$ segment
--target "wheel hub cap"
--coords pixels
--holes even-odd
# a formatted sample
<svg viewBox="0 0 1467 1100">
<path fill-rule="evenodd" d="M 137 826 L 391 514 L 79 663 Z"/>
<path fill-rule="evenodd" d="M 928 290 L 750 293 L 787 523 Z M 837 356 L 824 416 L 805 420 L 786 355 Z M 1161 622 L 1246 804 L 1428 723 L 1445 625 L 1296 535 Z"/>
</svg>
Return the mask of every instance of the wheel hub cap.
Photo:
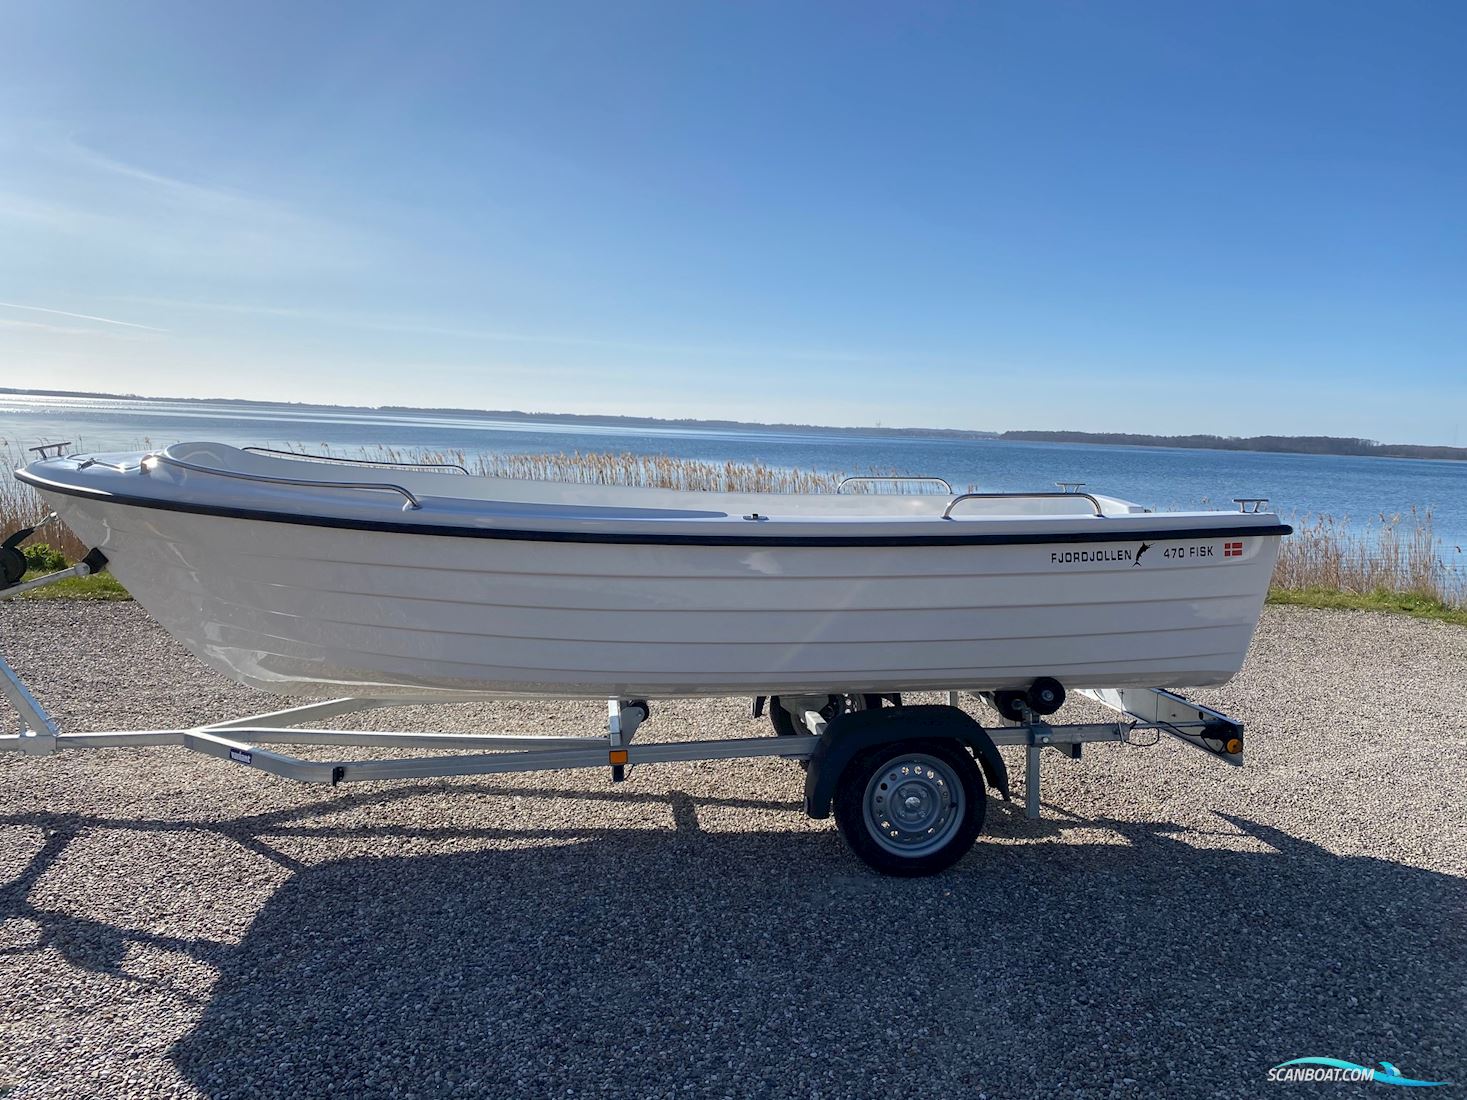
<svg viewBox="0 0 1467 1100">
<path fill-rule="evenodd" d="M 865 817 L 872 836 L 888 851 L 913 858 L 942 847 L 961 824 L 964 803 L 961 785 L 951 768 L 943 761 L 925 754 L 897 757 L 870 779 L 865 796 Z"/>
</svg>

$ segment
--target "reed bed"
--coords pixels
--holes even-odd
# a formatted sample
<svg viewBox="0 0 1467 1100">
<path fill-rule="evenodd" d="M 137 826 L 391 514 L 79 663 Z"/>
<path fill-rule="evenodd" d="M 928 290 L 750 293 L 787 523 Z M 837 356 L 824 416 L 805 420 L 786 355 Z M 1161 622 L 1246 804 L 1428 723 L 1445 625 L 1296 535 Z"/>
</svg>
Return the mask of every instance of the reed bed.
<svg viewBox="0 0 1467 1100">
<path fill-rule="evenodd" d="M 846 474 L 773 467 L 762 463 L 711 462 L 660 455 L 643 455 L 630 453 L 568 452 L 532 454 L 492 453 L 471 455 L 461 451 L 404 451 L 386 446 L 365 451 L 366 461 L 424 466 L 458 465 L 479 476 L 598 485 L 646 487 L 715 492 L 802 493 L 833 493 Z M 331 455 L 329 447 L 316 453 Z M 858 491 L 858 485 L 846 491 Z"/>
<path fill-rule="evenodd" d="M 773 467 L 760 462 L 748 464 L 729 462 L 719 463 L 651 455 L 571 453 L 480 456 L 476 471 L 491 477 L 622 486 L 637 486 L 715 492 L 790 493 L 806 494 L 835 492 L 843 474 Z"/>
<path fill-rule="evenodd" d="M 1287 593 L 1318 592 L 1407 596 L 1454 609 L 1467 608 L 1467 555 L 1459 547 L 1444 547 L 1435 534 L 1431 509 L 1412 508 L 1365 524 L 1327 515 L 1293 518 L 1295 534 L 1283 540 L 1274 579 L 1275 589 Z M 329 446 L 290 445 L 289 450 L 325 458 L 426 467 L 459 466 L 477 476 L 599 485 L 652 487 L 711 492 L 834 493 L 847 474 L 772 466 L 762 463 L 717 462 L 630 453 L 566 452 L 531 454 L 469 453 L 459 450 L 404 449 L 385 446 L 334 452 Z M 43 519 L 48 511 L 32 490 L 7 476 L 0 476 L 0 538 Z M 62 524 L 54 523 L 36 536 L 70 561 L 79 560 L 88 548 Z M 842 492 L 934 492 L 936 486 L 918 481 L 854 482 Z M 0 458 L 11 470 L 32 458 L 17 441 L 0 438 Z M 864 470 L 852 477 L 897 477 L 890 471 Z"/>
<path fill-rule="evenodd" d="M 0 541 L 18 530 L 36 525 L 49 514 L 49 510 L 33 490 L 10 476 L 10 472 L 36 458 L 18 441 L 0 437 L 0 462 L 4 462 L 4 470 L 0 472 Z M 76 561 L 84 557 L 88 549 L 75 534 L 58 521 L 39 532 L 35 540 L 58 552 L 68 561 Z"/>
<path fill-rule="evenodd" d="M 1273 586 L 1284 591 L 1331 591 L 1360 595 L 1393 594 L 1433 601 L 1447 608 L 1467 608 L 1467 557 L 1459 546 L 1445 547 L 1435 535 L 1432 510 L 1413 507 L 1404 512 L 1378 516 L 1366 525 L 1327 515 L 1295 518 L 1293 535 L 1282 540 Z"/>
<path fill-rule="evenodd" d="M 794 493 L 834 493 L 848 476 L 899 479 L 893 481 L 855 482 L 840 491 L 854 494 L 880 492 L 925 493 L 935 489 L 931 482 L 900 480 L 900 475 L 890 471 L 865 470 L 855 475 L 767 465 L 762 462 L 747 463 L 706 461 L 668 456 L 578 451 L 534 454 L 492 453 L 470 454 L 461 450 L 441 451 L 380 446 L 347 455 L 335 455 L 329 447 L 316 448 L 315 453 L 327 458 L 348 457 L 355 461 L 428 467 L 457 465 L 476 475 L 506 479 L 721 492 Z"/>
</svg>

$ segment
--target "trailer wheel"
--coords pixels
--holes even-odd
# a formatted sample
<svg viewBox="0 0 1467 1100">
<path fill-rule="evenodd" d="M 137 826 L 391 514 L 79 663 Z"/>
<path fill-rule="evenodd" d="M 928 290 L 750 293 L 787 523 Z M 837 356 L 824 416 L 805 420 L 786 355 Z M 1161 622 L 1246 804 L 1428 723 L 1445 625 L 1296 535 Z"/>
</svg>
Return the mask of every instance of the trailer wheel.
<svg viewBox="0 0 1467 1100">
<path fill-rule="evenodd" d="M 22 580 L 27 570 L 27 561 L 22 552 L 12 546 L 2 546 L 0 550 L 0 589 L 11 587 Z"/>
<path fill-rule="evenodd" d="M 876 871 L 899 876 L 919 876 L 943 871 L 967 853 L 982 828 L 986 810 L 986 794 L 982 776 L 972 756 L 956 741 L 923 739 L 879 745 L 854 758 L 840 776 L 833 808 L 837 828 L 853 853 Z"/>
<path fill-rule="evenodd" d="M 879 708 L 884 700 L 881 694 L 855 694 L 851 695 L 830 695 L 826 704 L 820 711 L 829 720 L 842 713 Z M 769 719 L 777 736 L 806 735 L 808 731 L 803 724 L 788 713 L 781 704 L 778 696 L 771 696 L 768 702 Z"/>
</svg>

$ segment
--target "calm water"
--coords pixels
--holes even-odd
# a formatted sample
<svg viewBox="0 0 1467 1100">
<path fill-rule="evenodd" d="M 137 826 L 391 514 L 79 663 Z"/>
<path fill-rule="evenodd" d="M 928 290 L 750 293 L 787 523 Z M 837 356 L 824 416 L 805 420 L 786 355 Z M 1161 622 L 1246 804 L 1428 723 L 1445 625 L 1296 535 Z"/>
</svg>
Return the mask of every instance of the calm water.
<svg viewBox="0 0 1467 1100">
<path fill-rule="evenodd" d="M 1088 488 L 1158 507 L 1231 506 L 1233 496 L 1267 496 L 1282 515 L 1328 514 L 1364 522 L 1414 506 L 1432 508 L 1447 560 L 1462 561 L 1456 547 L 1467 549 L 1467 463 L 990 441 L 952 441 L 771 431 L 716 431 L 676 428 L 651 429 L 495 420 L 489 417 L 381 413 L 314 408 L 296 410 L 244 405 L 0 396 L 0 438 L 23 447 L 46 441 L 70 440 L 87 449 L 132 449 L 188 439 L 305 448 L 329 443 L 337 453 L 379 445 L 486 453 L 533 453 L 570 450 L 627 451 L 706 460 L 762 461 L 772 465 L 854 473 L 875 470 L 942 476 L 960 489 L 969 485 L 996 491 L 1050 489 L 1055 481 L 1084 481 Z"/>
</svg>

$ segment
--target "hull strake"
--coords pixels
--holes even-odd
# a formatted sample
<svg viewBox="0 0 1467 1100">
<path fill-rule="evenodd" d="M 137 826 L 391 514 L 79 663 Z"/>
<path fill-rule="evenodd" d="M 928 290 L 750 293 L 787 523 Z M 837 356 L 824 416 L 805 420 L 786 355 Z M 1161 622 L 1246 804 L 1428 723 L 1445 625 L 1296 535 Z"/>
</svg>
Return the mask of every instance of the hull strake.
<svg viewBox="0 0 1467 1100">
<path fill-rule="evenodd" d="M 49 491 L 42 492 L 86 542 L 102 547 L 122 583 L 165 628 L 206 663 L 243 683 L 281 694 L 312 697 L 352 694 L 419 696 L 437 692 L 600 697 L 1011 687 L 1048 674 L 1073 687 L 1189 687 L 1223 682 L 1237 672 L 1256 624 L 1278 547 L 1273 527 L 1129 532 L 1106 553 L 1078 553 L 1070 541 L 935 544 L 918 551 L 905 544 L 713 543 L 538 541 L 364 529 L 226 516 Z"/>
</svg>

